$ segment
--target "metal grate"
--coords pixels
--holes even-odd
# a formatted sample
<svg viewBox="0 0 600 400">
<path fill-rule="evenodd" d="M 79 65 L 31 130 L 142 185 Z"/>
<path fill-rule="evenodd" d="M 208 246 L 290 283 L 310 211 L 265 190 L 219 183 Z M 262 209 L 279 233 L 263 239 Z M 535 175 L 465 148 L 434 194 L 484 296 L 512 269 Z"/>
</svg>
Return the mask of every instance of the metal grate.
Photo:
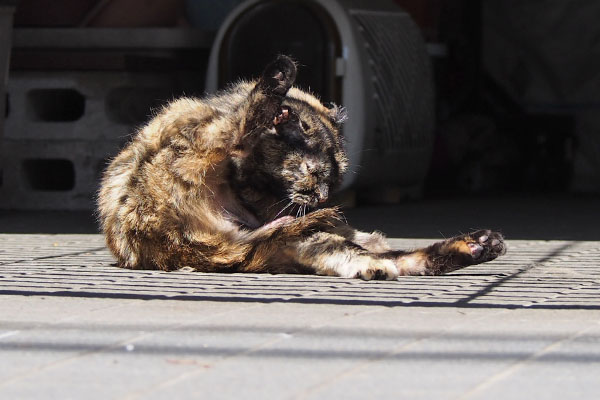
<svg viewBox="0 0 600 400">
<path fill-rule="evenodd" d="M 358 29 L 363 39 L 369 63 L 374 90 L 374 98 L 376 113 L 376 144 L 382 152 L 387 150 L 425 147 L 431 144 L 431 133 L 434 121 L 434 106 L 432 80 L 427 52 L 418 28 L 406 13 L 396 13 L 353 10 L 351 14 L 358 25 Z"/>
</svg>

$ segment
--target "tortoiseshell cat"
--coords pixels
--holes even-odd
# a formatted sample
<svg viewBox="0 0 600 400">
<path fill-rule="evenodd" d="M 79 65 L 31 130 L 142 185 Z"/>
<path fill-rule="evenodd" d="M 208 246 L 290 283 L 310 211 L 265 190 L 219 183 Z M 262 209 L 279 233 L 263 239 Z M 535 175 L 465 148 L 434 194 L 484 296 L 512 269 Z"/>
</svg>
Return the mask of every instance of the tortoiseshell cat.
<svg viewBox="0 0 600 400">
<path fill-rule="evenodd" d="M 122 268 L 171 270 L 187 267 L 204 272 L 311 273 L 368 279 L 393 279 L 400 275 L 435 275 L 494 259 L 506 251 L 501 234 L 487 230 L 457 237 L 414 251 L 392 251 L 381 234 L 359 232 L 343 223 L 336 208 L 317 209 L 340 181 L 347 165 L 339 126 L 345 119 L 345 110 L 336 106 L 327 108 L 315 97 L 292 86 L 297 68 L 289 57 L 280 56 L 266 67 L 259 81 L 238 83 L 221 93 L 204 99 L 184 98 L 172 102 L 139 131 L 128 146 L 113 160 L 104 175 L 99 196 L 99 213 L 108 244 Z"/>
</svg>

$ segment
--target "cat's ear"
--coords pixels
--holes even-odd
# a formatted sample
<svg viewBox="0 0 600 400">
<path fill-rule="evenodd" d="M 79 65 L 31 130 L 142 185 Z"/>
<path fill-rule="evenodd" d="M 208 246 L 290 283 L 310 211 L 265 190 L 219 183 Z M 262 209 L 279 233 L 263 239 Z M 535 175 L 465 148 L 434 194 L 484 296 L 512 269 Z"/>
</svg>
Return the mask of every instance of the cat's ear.
<svg viewBox="0 0 600 400">
<path fill-rule="evenodd" d="M 343 123 L 347 121 L 348 117 L 346 108 L 337 105 L 333 103 L 329 103 L 327 106 L 329 109 L 329 116 L 332 122 L 339 128 Z"/>
<path fill-rule="evenodd" d="M 293 84 L 295 80 L 297 70 L 295 62 L 290 57 L 283 55 L 279 55 L 276 59 L 266 66 L 258 83 L 258 85 L 264 92 L 278 96 L 284 96 Z"/>
</svg>

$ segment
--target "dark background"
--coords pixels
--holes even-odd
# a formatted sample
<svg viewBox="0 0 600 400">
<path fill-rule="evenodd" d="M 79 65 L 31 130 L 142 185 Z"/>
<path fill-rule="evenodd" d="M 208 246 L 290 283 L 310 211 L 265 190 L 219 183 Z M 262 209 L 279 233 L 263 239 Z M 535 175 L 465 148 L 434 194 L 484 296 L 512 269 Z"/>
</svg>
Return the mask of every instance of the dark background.
<svg viewBox="0 0 600 400">
<path fill-rule="evenodd" d="M 408 224 L 388 226 L 388 233 L 407 236 L 424 236 L 440 219 L 467 229 L 487 221 L 484 210 L 497 213 L 490 223 L 512 220 L 508 225 L 522 237 L 568 238 L 595 237 L 594 225 L 598 215 L 596 204 L 600 190 L 600 15 L 600 3 L 592 0 L 396 0 L 414 18 L 431 49 L 436 93 L 436 123 L 434 152 L 421 199 L 405 200 L 398 212 Z M 112 117 L 133 129 L 148 118 L 148 110 L 182 93 L 202 95 L 211 41 L 220 23 L 236 1 L 80 0 L 20 0 L 14 16 L 15 38 L 18 30 L 74 28 L 83 30 L 97 28 L 169 28 L 194 29 L 203 34 L 196 45 L 167 51 L 152 51 L 152 36 L 143 51 L 112 51 L 88 49 L 52 49 L 52 42 L 41 49 L 30 46 L 13 47 L 10 63 L 10 75 L 50 71 L 116 71 L 154 73 L 169 81 L 171 88 L 147 93 L 144 102 L 123 103 L 129 92 L 116 93 Z M 30 162 L 22 168 L 33 188 L 41 193 L 39 202 L 21 208 L 12 203 L 0 212 L 0 231 L 93 231 L 96 225 L 89 211 L 40 213 L 46 209 L 60 210 L 60 205 L 45 206 L 43 191 L 67 190 L 76 183 L 68 166 Z M 55 93 L 59 100 L 74 104 L 59 118 L 77 120 L 79 114 L 77 93 Z M 56 112 L 46 106 L 37 111 L 35 93 L 29 97 L 36 117 L 43 119 Z M 37 215 L 38 225 L 31 229 L 21 222 L 28 215 Z M 465 225 L 455 220 L 459 214 L 474 217 Z M 116 150 L 127 138 L 122 132 L 119 140 L 112 140 Z M 364 203 L 357 204 L 368 210 L 388 209 Z M 11 86 L 9 82 L 7 116 L 11 113 Z M 544 219 L 549 221 L 543 229 L 530 229 Z M 92 165 L 96 180 L 104 165 Z M 556 218 L 575 224 L 552 224 Z M 3 170 L 3 177 L 16 171 Z M 51 216 L 43 223 L 41 214 Z M 470 215 L 467 208 L 478 209 Z M 58 173 L 43 174 L 51 169 Z"/>
</svg>

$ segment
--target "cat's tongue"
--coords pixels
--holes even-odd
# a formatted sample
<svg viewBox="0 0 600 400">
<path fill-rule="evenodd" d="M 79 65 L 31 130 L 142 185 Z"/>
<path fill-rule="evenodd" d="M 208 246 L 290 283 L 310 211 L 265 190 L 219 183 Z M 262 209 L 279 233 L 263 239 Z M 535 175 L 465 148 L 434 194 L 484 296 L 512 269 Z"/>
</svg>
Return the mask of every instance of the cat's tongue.
<svg viewBox="0 0 600 400">
<path fill-rule="evenodd" d="M 266 229 L 272 228 L 276 228 L 292 221 L 295 219 L 293 216 L 284 216 L 279 218 L 278 218 L 264 225 L 263 228 L 268 228 Z"/>
</svg>

